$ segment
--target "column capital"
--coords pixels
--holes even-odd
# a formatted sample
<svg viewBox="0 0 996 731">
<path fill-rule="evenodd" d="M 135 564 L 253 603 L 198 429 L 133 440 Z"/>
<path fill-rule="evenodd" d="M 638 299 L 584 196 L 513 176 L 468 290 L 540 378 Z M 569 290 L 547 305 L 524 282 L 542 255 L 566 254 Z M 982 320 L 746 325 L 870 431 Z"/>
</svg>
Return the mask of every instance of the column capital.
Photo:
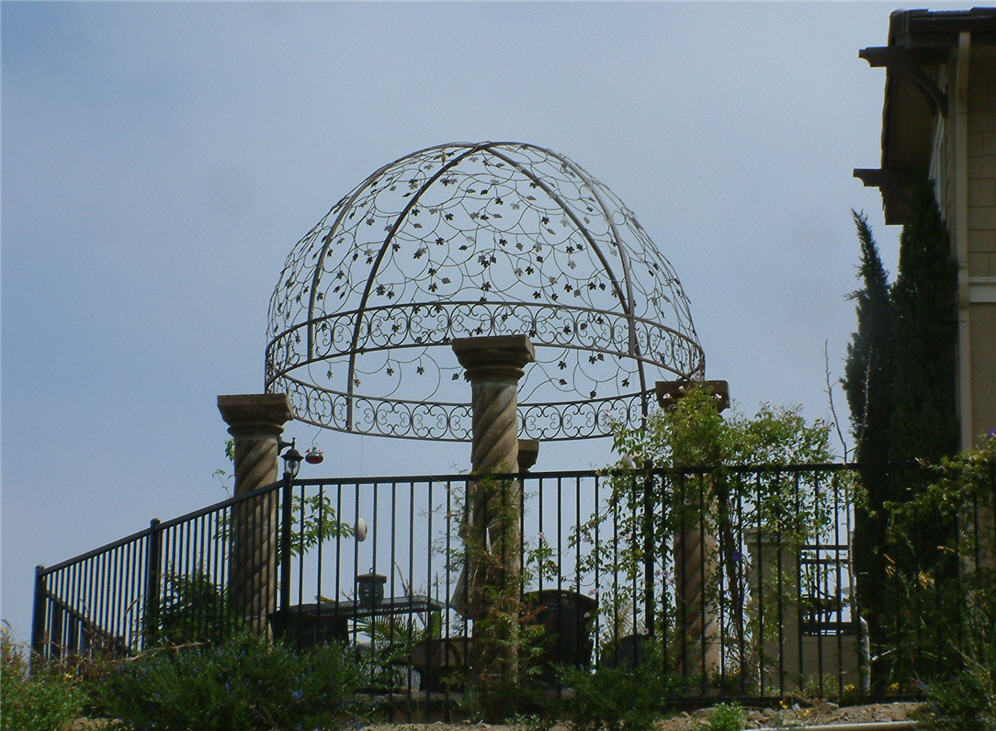
<svg viewBox="0 0 996 731">
<path fill-rule="evenodd" d="M 655 386 L 655 391 L 658 403 L 661 408 L 667 410 L 673 408 L 689 389 L 698 387 L 715 396 L 716 400 L 717 411 L 722 412 L 730 406 L 728 381 L 722 380 L 712 380 L 694 381 L 683 379 L 671 381 L 656 381 Z"/>
<path fill-rule="evenodd" d="M 539 441 L 530 439 L 518 439 L 518 466 L 520 472 L 526 472 L 534 466 L 538 458 L 539 446 Z"/>
<path fill-rule="evenodd" d="M 452 341 L 452 348 L 460 364 L 466 371 L 467 377 L 472 383 L 480 381 L 516 381 L 523 376 L 523 367 L 534 360 L 534 349 L 528 337 L 523 334 L 463 338 L 457 338 Z"/>
<path fill-rule="evenodd" d="M 233 436 L 270 436 L 277 437 L 281 434 L 284 423 L 293 418 L 293 413 L 287 393 L 266 393 L 262 394 L 220 395 L 217 399 L 218 408 L 224 420 L 229 426 L 229 433 Z"/>
</svg>

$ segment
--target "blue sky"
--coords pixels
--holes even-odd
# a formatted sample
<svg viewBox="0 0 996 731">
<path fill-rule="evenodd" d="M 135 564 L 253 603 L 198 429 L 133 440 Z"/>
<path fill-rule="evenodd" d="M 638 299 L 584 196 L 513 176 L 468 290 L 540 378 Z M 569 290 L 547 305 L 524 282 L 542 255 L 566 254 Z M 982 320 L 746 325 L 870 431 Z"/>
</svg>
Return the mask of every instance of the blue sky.
<svg viewBox="0 0 996 731">
<path fill-rule="evenodd" d="M 451 140 L 522 140 L 568 155 L 609 187 L 631 208 L 682 279 L 711 377 L 728 379 L 735 402 L 748 411 L 762 401 L 803 405 L 809 417 L 826 417 L 823 346 L 828 341 L 831 369 L 838 378 L 855 314 L 845 295 L 857 285 L 851 207 L 867 210 L 892 269 L 898 231 L 883 227 L 879 195 L 851 177 L 852 167 L 877 167 L 884 74 L 856 58 L 860 47 L 885 44 L 891 4 L 523 3 L 216 3 L 2 4 L 2 612 L 26 639 L 34 564 L 50 564 L 225 496 L 211 472 L 224 465 L 225 427 L 215 407 L 217 394 L 261 391 L 268 301 L 288 251 L 335 202 L 375 168 L 410 151 Z M 326 450 L 325 472 L 342 475 L 450 472 L 467 467 L 469 447 L 353 437 L 292 424 L 287 433 Z M 600 466 L 611 458 L 605 442 L 544 448 L 537 469 Z"/>
</svg>

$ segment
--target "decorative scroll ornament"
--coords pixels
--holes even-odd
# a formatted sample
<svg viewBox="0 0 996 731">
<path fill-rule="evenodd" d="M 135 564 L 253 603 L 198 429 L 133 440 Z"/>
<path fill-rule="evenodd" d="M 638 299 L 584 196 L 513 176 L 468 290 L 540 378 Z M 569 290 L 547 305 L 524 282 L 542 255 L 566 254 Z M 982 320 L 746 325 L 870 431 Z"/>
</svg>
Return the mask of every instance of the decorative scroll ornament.
<svg viewBox="0 0 996 731">
<path fill-rule="evenodd" d="M 420 439 L 471 441 L 470 391 L 448 343 L 457 337 L 526 334 L 535 347 L 536 359 L 519 383 L 518 405 L 521 437 L 546 441 L 609 435 L 611 421 L 637 421 L 655 406 L 655 380 L 703 378 L 704 356 L 693 327 L 687 299 L 674 271 L 622 201 L 570 159 L 531 144 L 486 142 L 477 144 L 454 143 L 423 149 L 380 168 L 339 201 L 290 252 L 270 303 L 265 382 L 267 392 L 287 392 L 298 420 L 341 431 Z"/>
</svg>

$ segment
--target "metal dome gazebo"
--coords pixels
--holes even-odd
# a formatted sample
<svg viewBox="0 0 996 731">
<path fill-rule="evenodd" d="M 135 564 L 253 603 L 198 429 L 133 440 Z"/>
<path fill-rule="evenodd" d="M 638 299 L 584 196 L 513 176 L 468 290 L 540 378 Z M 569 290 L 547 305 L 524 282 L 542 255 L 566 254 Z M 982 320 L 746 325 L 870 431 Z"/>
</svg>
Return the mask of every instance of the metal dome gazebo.
<svg viewBox="0 0 996 731">
<path fill-rule="evenodd" d="M 471 406 L 449 343 L 463 337 L 526 334 L 535 347 L 535 361 L 519 383 L 518 404 L 521 437 L 545 441 L 597 437 L 609 434 L 611 420 L 637 421 L 653 407 L 656 379 L 698 380 L 704 376 L 704 355 L 693 327 L 686 296 L 670 263 L 662 256 L 628 208 L 611 191 L 566 157 L 536 145 L 507 142 L 453 143 L 422 149 L 379 168 L 339 201 L 290 252 L 270 302 L 265 381 L 267 393 L 287 392 L 298 420 L 339 431 L 418 439 L 471 441 Z"/>
</svg>

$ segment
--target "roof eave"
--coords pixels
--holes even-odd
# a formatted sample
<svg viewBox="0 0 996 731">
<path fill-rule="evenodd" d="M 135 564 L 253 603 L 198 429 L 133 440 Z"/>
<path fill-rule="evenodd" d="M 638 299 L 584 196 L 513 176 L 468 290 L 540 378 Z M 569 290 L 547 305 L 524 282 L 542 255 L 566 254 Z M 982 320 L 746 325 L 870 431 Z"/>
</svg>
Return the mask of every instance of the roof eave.
<svg viewBox="0 0 996 731">
<path fill-rule="evenodd" d="M 991 44 L 996 42 L 996 8 L 976 8 L 964 11 L 899 10 L 890 15 L 889 46 L 864 48 L 858 54 L 872 66 L 886 68 L 881 145 L 881 169 L 856 169 L 853 174 L 867 185 L 881 188 L 886 224 L 900 224 L 906 221 L 908 196 L 913 182 L 929 165 L 936 121 L 948 113 L 948 97 L 936 82 L 938 67 L 949 61 L 961 31 L 973 33 L 973 43 Z"/>
</svg>

